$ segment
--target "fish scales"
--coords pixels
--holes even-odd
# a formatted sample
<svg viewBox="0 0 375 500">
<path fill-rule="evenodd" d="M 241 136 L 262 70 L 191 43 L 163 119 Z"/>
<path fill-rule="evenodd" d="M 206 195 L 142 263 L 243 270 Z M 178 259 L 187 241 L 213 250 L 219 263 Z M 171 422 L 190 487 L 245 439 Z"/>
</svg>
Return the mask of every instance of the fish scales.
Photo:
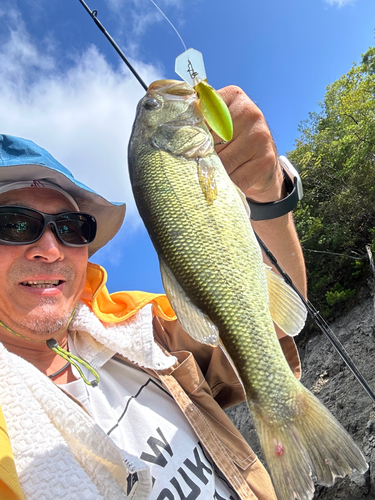
<svg viewBox="0 0 375 500">
<path fill-rule="evenodd" d="M 236 189 L 228 179 L 227 173 L 216 155 L 210 160 L 216 164 L 216 177 L 218 195 L 213 205 L 208 204 L 200 187 L 197 174 L 197 162 L 193 159 L 187 160 L 159 150 L 141 149 L 139 153 L 135 189 L 137 199 L 148 200 L 147 204 L 140 204 L 139 209 L 143 218 L 150 221 L 145 225 L 152 228 L 150 235 L 157 251 L 163 258 L 186 293 L 218 326 L 221 338 L 232 359 L 236 360 L 241 378 L 260 396 L 265 389 L 265 400 L 270 402 L 269 391 L 285 391 L 285 379 L 278 378 L 269 388 L 262 383 L 257 387 L 257 380 L 267 379 L 270 363 L 283 363 L 286 376 L 294 383 L 294 378 L 283 356 L 279 355 L 280 348 L 267 307 L 268 301 L 267 288 L 261 253 L 250 226 L 247 214 Z M 257 267 L 258 272 L 251 272 L 254 268 L 254 261 L 259 263 Z M 260 368 L 255 372 L 252 368 L 255 364 Z M 233 234 L 238 237 L 233 245 Z M 234 209 L 228 213 L 228 206 Z M 263 334 L 268 330 L 269 336 Z M 217 255 L 222 257 L 218 262 Z"/>
<path fill-rule="evenodd" d="M 231 181 L 213 148 L 213 142 L 196 103 L 192 88 L 185 83 L 167 80 L 153 83 L 139 104 L 129 147 L 129 171 L 136 203 L 159 257 L 165 290 L 184 328 L 200 341 L 214 344 L 217 331 L 243 382 L 248 403 L 277 495 L 278 500 L 311 500 L 314 492 L 313 476 L 320 484 L 331 485 L 337 476 L 344 476 L 354 469 L 363 472 L 368 468 L 363 455 L 346 432 L 323 405 L 299 383 L 290 370 L 277 339 L 270 311 L 270 299 L 278 301 L 273 313 L 279 320 L 282 315 L 293 318 L 283 323 L 286 331 L 302 329 L 298 302 L 285 284 L 264 268 L 261 252 L 251 227 L 248 213 L 237 189 Z"/>
</svg>

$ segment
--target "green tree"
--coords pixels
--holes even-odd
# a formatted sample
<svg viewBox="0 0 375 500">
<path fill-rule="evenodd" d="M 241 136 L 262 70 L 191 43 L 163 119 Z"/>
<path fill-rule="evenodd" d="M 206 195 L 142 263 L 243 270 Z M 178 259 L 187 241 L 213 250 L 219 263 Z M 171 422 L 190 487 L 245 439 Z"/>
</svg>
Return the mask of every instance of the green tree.
<svg viewBox="0 0 375 500">
<path fill-rule="evenodd" d="M 328 87 L 319 112 L 311 113 L 306 121 L 302 122 L 299 128 L 301 135 L 296 141 L 296 148 L 287 155 L 299 167 L 304 185 L 305 196 L 295 211 L 296 224 L 305 252 L 309 285 L 309 298 L 326 317 L 330 315 L 355 294 L 368 274 L 368 266 L 365 258 L 354 260 L 347 257 L 315 252 L 326 252 L 344 254 L 351 257 L 365 255 L 365 244 L 373 243 L 375 231 L 375 47 L 371 47 L 362 57 L 361 64 L 354 64 L 350 71 Z"/>
</svg>

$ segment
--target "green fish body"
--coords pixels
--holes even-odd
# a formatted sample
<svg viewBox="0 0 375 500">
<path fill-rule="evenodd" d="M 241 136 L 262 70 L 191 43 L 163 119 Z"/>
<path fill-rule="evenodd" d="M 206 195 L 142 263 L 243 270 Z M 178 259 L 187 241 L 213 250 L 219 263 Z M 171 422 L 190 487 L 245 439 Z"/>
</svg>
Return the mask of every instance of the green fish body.
<svg viewBox="0 0 375 500">
<path fill-rule="evenodd" d="M 234 364 L 244 385 L 249 406 L 274 485 L 278 500 L 310 500 L 314 491 L 313 478 L 320 484 L 332 485 L 336 477 L 348 474 L 353 468 L 363 473 L 368 465 L 350 437 L 324 406 L 294 377 L 283 354 L 275 332 L 274 321 L 288 334 L 295 335 L 302 329 L 306 313 L 296 294 L 263 263 L 262 254 L 250 224 L 246 200 L 230 179 L 214 150 L 211 136 L 204 122 L 192 88 L 184 82 L 166 80 L 153 83 L 139 104 L 129 147 L 129 171 L 136 203 L 159 257 L 165 291 L 182 325 L 188 333 L 198 341 L 217 345 L 220 339 Z"/>
</svg>

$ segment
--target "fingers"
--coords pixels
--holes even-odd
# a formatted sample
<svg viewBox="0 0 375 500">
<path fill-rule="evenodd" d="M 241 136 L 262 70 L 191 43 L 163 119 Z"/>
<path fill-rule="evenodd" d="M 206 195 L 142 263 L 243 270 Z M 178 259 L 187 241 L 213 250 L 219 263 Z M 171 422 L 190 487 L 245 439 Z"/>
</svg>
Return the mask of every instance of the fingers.
<svg viewBox="0 0 375 500">
<path fill-rule="evenodd" d="M 219 91 L 229 109 L 233 122 L 234 131 L 233 140 L 226 144 L 217 146 L 216 149 L 228 173 L 234 182 L 250 197 L 256 201 L 271 201 L 273 196 L 279 199 L 278 195 L 282 181 L 281 171 L 278 165 L 277 153 L 272 136 L 262 112 L 255 104 L 239 87 L 229 86 Z M 217 137 L 213 136 L 215 143 L 221 140 Z M 265 197 L 271 198 L 266 200 Z"/>
</svg>

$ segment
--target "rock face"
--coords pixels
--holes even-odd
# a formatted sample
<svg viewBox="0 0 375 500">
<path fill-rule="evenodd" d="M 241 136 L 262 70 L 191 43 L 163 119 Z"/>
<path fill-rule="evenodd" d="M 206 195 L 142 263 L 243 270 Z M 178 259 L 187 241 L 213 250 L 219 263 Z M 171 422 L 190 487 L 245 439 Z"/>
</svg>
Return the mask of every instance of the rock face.
<svg viewBox="0 0 375 500">
<path fill-rule="evenodd" d="M 299 348 L 303 372 L 302 382 L 308 388 L 324 403 L 343 426 L 352 436 L 364 454 L 369 465 L 369 469 L 365 475 L 353 474 L 347 478 L 337 480 L 336 484 L 330 488 L 317 486 L 314 500 L 357 500 L 362 499 L 375 500 L 375 408 L 371 399 L 348 368 L 328 339 L 322 334 L 309 339 L 304 346 Z M 357 306 L 330 326 L 363 376 L 375 393 L 375 319 L 374 298 L 368 289 Z M 257 454 L 261 456 L 257 439 L 246 404 L 244 403 L 226 411 L 230 417 Z"/>
</svg>

